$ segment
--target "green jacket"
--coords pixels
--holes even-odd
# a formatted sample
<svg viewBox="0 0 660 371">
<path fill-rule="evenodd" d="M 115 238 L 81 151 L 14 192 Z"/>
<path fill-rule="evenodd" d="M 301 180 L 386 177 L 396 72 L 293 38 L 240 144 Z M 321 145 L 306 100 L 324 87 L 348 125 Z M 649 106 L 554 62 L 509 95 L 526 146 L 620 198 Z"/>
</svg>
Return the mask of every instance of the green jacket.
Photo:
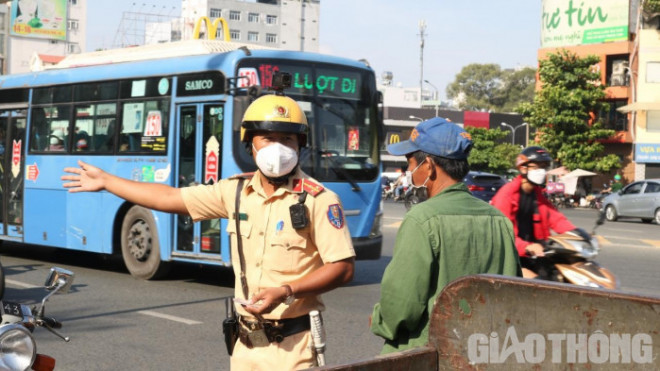
<svg viewBox="0 0 660 371">
<path fill-rule="evenodd" d="M 428 344 L 429 316 L 437 296 L 450 281 L 466 275 L 483 273 L 500 274 L 513 276 L 520 275 L 518 255 L 515 247 L 513 229 L 510 221 L 499 211 L 487 203 L 472 196 L 463 183 L 458 183 L 447 188 L 437 195 L 413 207 L 405 216 L 397 235 L 393 256 L 383 275 L 381 286 L 381 298 L 373 309 L 371 331 L 386 340 L 382 353 L 398 351 Z"/>
</svg>

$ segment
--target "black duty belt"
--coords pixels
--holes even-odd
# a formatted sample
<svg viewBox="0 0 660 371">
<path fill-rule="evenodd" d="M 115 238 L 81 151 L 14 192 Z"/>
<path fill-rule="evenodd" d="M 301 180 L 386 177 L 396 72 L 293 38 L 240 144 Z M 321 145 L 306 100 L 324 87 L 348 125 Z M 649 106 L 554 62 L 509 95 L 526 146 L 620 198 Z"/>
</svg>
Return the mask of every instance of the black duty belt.
<svg viewBox="0 0 660 371">
<path fill-rule="evenodd" d="M 249 348 L 264 346 L 274 342 L 280 343 L 287 337 L 310 329 L 310 321 L 309 316 L 305 315 L 296 318 L 267 321 L 263 322 L 245 320 L 242 316 L 239 320 L 240 324 L 239 329 L 239 339 Z"/>
</svg>

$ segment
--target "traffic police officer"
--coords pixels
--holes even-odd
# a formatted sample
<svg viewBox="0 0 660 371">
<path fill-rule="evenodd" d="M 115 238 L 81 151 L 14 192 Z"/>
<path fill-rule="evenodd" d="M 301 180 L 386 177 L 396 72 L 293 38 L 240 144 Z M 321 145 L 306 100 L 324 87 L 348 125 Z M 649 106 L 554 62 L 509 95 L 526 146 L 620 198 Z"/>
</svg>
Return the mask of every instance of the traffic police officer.
<svg viewBox="0 0 660 371">
<path fill-rule="evenodd" d="M 313 367 L 315 359 L 309 327 L 309 311 L 325 309 L 319 295 L 351 281 L 353 275 L 355 255 L 339 198 L 300 170 L 298 156 L 301 147 L 306 146 L 308 126 L 305 114 L 294 100 L 279 94 L 258 97 L 247 109 L 243 118 L 241 138 L 257 163 L 258 171 L 221 180 L 215 184 L 176 188 L 161 184 L 136 182 L 112 175 L 81 161 L 78 168 L 66 168 L 62 178 L 70 192 L 106 190 L 129 201 L 152 209 L 191 216 L 195 221 L 218 218 L 230 218 L 227 229 L 232 239 L 232 262 L 236 275 L 235 292 L 240 323 L 240 340 L 235 345 L 231 359 L 231 370 L 285 370 Z M 244 257 L 244 272 L 241 266 L 237 235 L 239 233 Z M 277 330 L 264 336 L 262 329 L 269 324 Z M 245 277 L 245 285 L 241 281 L 242 272 Z M 240 207 L 236 211 L 237 198 Z"/>
</svg>

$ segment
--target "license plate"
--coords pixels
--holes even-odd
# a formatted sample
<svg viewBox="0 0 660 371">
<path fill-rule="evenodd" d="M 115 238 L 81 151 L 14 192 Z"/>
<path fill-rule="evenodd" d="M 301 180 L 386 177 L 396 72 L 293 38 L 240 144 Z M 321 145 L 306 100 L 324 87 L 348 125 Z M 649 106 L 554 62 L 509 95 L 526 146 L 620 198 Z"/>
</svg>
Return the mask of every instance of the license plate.
<svg viewBox="0 0 660 371">
<path fill-rule="evenodd" d="M 23 312 L 22 309 L 21 304 L 12 302 L 4 302 L 3 300 L 2 305 L 2 316 L 8 315 L 20 317 L 22 320 L 23 316 Z"/>
</svg>

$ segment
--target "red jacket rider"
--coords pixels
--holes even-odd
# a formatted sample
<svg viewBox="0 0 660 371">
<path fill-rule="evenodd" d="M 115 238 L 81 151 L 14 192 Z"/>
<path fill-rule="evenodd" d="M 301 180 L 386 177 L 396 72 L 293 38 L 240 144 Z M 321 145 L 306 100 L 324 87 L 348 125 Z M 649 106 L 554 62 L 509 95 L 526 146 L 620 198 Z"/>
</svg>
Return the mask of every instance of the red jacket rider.
<svg viewBox="0 0 660 371">
<path fill-rule="evenodd" d="M 501 188 L 491 200 L 491 204 L 498 209 L 511 220 L 514 230 L 516 248 L 521 257 L 536 256 L 543 256 L 543 248 L 537 241 L 546 240 L 550 235 L 550 229 L 560 234 L 576 228 L 562 213 L 558 211 L 542 193 L 542 188 L 545 181 L 545 170 L 552 159 L 542 147 L 528 147 L 521 152 L 516 161 L 516 165 L 521 174 Z M 532 225 L 534 241 L 527 241 L 519 236 L 518 214 L 520 203 L 521 192 L 528 194 L 534 192 L 536 204 L 534 208 Z"/>
</svg>

